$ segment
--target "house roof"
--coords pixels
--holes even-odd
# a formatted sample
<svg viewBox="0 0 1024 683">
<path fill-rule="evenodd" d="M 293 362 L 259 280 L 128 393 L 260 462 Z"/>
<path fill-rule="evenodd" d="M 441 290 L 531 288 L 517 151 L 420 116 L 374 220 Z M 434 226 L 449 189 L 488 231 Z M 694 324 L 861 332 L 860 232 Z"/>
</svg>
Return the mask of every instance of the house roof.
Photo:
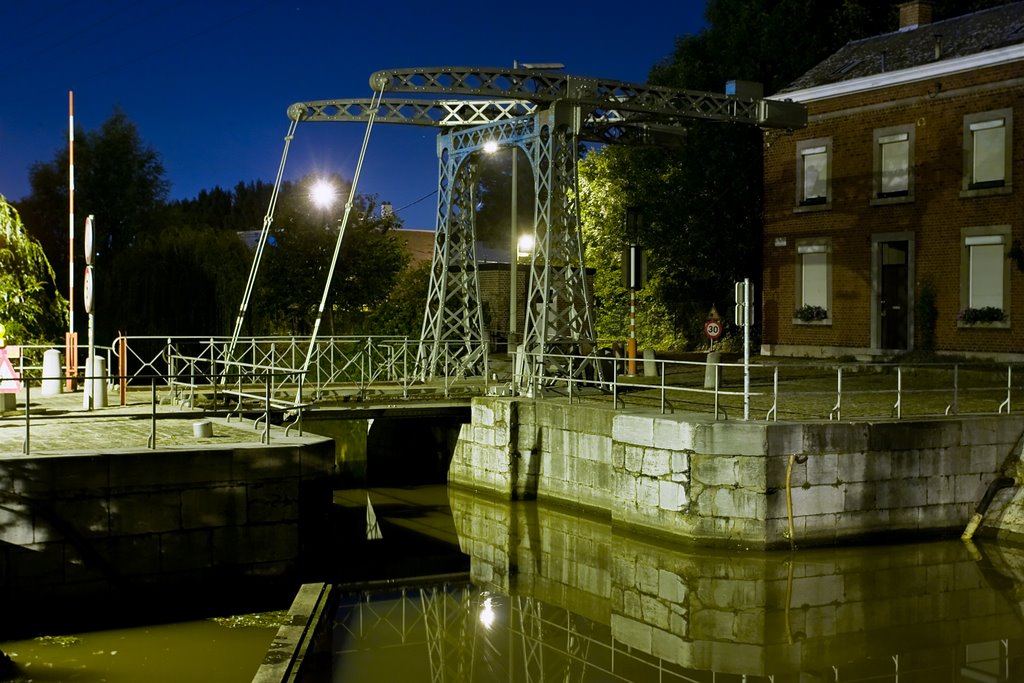
<svg viewBox="0 0 1024 683">
<path fill-rule="evenodd" d="M 1024 2 L 1013 2 L 1005 5 L 915 27 L 850 42 L 831 56 L 811 69 L 780 92 L 784 93 L 877 76 L 883 73 L 899 71 L 966 57 L 1011 46 L 1024 44 Z"/>
<path fill-rule="evenodd" d="M 410 265 L 416 265 L 424 261 L 428 262 L 432 259 L 435 235 L 433 230 L 400 229 L 395 231 L 396 235 L 403 240 L 410 253 Z"/>
</svg>

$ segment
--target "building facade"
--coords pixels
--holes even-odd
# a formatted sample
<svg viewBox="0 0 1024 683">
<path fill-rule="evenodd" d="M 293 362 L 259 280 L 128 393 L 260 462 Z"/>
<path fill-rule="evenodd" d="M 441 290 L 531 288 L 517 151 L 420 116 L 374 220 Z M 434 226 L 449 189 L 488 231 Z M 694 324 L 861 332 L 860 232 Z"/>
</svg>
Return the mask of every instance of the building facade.
<svg viewBox="0 0 1024 683">
<path fill-rule="evenodd" d="M 808 107 L 809 126 L 796 132 L 765 132 L 765 208 L 762 352 L 768 355 L 886 357 L 917 349 L 981 357 L 1024 358 L 1024 167 L 1024 137 L 1014 126 L 1024 126 L 1024 1 L 933 23 L 929 3 L 917 1 L 902 5 L 899 31 L 850 43 L 775 96 L 802 102 Z"/>
</svg>

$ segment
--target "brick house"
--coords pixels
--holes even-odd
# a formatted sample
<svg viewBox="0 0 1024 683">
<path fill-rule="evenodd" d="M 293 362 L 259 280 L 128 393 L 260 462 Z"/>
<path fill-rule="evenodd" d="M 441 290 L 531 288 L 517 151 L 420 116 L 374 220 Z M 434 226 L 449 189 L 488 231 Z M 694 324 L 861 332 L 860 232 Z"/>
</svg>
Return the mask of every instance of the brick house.
<svg viewBox="0 0 1024 683">
<path fill-rule="evenodd" d="M 764 189 L 765 230 L 762 311 L 762 353 L 771 355 L 884 357 L 919 348 L 971 356 L 1024 359 L 1024 187 L 1014 187 L 1013 178 L 1024 179 L 1024 135 L 1014 129 L 1014 115 L 1024 124 L 1024 1 L 935 22 L 928 2 L 914 1 L 900 6 L 900 29 L 895 32 L 851 42 L 773 97 L 794 99 L 807 105 L 810 125 L 796 132 L 765 132 Z"/>
</svg>

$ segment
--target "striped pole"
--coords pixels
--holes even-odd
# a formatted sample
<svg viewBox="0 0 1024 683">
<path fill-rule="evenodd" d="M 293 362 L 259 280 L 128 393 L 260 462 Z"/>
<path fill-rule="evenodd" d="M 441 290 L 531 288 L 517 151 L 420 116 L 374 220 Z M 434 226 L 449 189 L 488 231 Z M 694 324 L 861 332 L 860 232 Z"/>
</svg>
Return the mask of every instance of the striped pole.
<svg viewBox="0 0 1024 683">
<path fill-rule="evenodd" d="M 77 341 L 74 324 L 74 174 L 74 126 L 73 103 L 73 91 L 69 91 L 69 182 L 69 291 L 68 302 L 69 308 L 68 329 L 65 348 L 65 357 L 66 391 L 75 391 L 75 376 L 77 372 Z"/>
<path fill-rule="evenodd" d="M 73 91 L 69 91 L 69 333 L 74 334 L 74 193 L 75 189 L 74 178 L 74 126 L 73 103 Z"/>
</svg>

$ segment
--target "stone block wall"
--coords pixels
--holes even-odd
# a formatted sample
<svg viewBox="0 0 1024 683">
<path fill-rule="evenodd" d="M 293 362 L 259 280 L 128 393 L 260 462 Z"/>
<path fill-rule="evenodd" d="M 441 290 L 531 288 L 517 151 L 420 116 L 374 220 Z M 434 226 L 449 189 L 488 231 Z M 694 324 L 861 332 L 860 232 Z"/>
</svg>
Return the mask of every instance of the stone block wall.
<svg viewBox="0 0 1024 683">
<path fill-rule="evenodd" d="M 33 595 L 72 596 L 135 585 L 199 583 L 207 579 L 295 577 L 308 533 L 324 520 L 331 504 L 330 478 L 335 470 L 332 441 L 316 437 L 289 445 L 214 447 L 202 451 L 187 449 L 0 458 L 0 594 L 9 600 Z"/>
<path fill-rule="evenodd" d="M 791 537 L 800 545 L 820 545 L 855 539 L 875 540 L 894 535 L 930 535 L 962 530 L 988 484 L 1002 466 L 1024 428 L 1024 417 L 996 416 L 871 423 L 810 422 L 806 423 L 711 421 L 696 416 L 623 413 L 600 407 L 512 398 L 484 397 L 474 400 L 472 422 L 464 426 L 449 472 L 449 482 L 491 492 L 505 498 L 543 498 L 607 514 L 615 524 L 697 544 L 762 548 L 789 547 Z"/>
</svg>

